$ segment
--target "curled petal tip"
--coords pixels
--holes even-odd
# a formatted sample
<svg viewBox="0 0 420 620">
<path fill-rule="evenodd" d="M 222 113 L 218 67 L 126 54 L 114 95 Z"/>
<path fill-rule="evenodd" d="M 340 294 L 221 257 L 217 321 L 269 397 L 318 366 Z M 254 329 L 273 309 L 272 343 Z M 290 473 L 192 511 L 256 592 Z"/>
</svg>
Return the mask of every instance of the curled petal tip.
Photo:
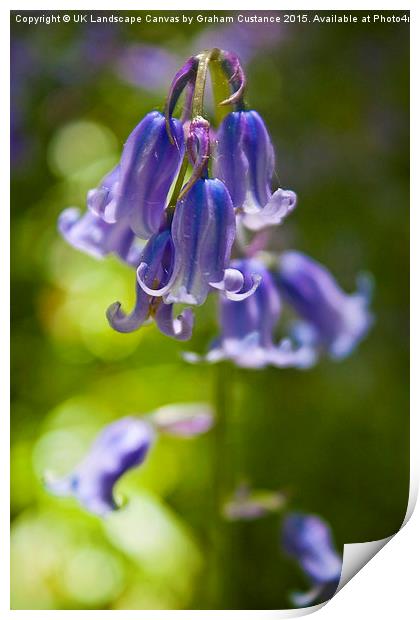
<svg viewBox="0 0 420 620">
<path fill-rule="evenodd" d="M 137 280 L 140 286 L 145 293 L 153 297 L 160 297 L 164 295 L 170 291 L 171 286 L 171 282 L 169 282 L 164 286 L 158 289 L 154 289 L 148 286 L 145 281 L 149 267 L 147 263 L 141 262 L 137 270 Z"/>
<path fill-rule="evenodd" d="M 223 281 L 210 283 L 210 286 L 224 292 L 225 296 L 230 300 L 235 301 L 241 301 L 252 295 L 257 289 L 262 279 L 261 274 L 251 274 L 251 286 L 246 290 L 242 291 L 244 284 L 244 276 L 238 269 L 227 268 L 224 273 Z"/>
</svg>

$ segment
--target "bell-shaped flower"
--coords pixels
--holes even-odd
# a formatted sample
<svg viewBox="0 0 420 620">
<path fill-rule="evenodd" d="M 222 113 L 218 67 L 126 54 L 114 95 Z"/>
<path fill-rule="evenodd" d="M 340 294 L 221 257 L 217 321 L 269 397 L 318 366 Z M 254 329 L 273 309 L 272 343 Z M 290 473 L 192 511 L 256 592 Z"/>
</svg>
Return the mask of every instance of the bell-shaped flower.
<svg viewBox="0 0 420 620">
<path fill-rule="evenodd" d="M 151 264 L 143 258 L 138 269 L 138 280 L 140 285 L 147 294 L 164 298 L 165 303 L 184 303 L 194 305 L 203 304 L 212 288 L 222 290 L 228 299 L 241 300 L 252 294 L 258 286 L 260 276 L 252 274 L 249 280 L 249 286 L 245 287 L 244 276 L 238 269 L 228 268 L 231 251 L 235 236 L 235 217 L 231 199 L 226 187 L 220 180 L 206 178 L 209 148 L 209 124 L 203 119 L 199 117 L 191 122 L 188 143 L 194 165 L 192 176 L 181 193 L 181 198 L 175 207 L 171 229 L 174 251 L 174 261 L 171 275 L 167 284 L 162 287 L 150 287 L 145 280 L 150 280 Z"/>
<path fill-rule="evenodd" d="M 271 185 L 275 160 L 273 147 L 267 129 L 263 120 L 257 112 L 252 110 L 248 111 L 241 110 L 229 113 L 223 121 L 217 133 L 214 168 L 215 176 L 224 182 L 227 187 L 232 198 L 233 204 L 238 213 L 242 214 L 242 219 L 245 226 L 252 230 L 259 230 L 267 226 L 277 225 L 282 223 L 285 218 L 296 206 L 296 194 L 290 190 L 278 189 L 272 194 Z"/>
<path fill-rule="evenodd" d="M 103 516 L 118 508 L 114 495 L 114 488 L 119 479 L 129 470 L 142 464 L 146 458 L 158 432 L 163 432 L 178 437 L 193 437 L 207 432 L 213 425 L 213 411 L 207 403 L 181 403 L 163 407 L 142 418 L 130 416 L 118 420 L 105 427 L 97 436 L 84 459 L 75 467 L 74 471 L 62 478 L 55 478 L 49 474 L 45 478 L 46 488 L 53 494 L 60 496 L 74 496 L 87 511 Z"/>
<path fill-rule="evenodd" d="M 176 119 L 170 118 L 168 127 L 164 115 L 156 110 L 146 115 L 129 136 L 124 146 L 119 167 L 118 181 L 110 199 L 102 199 L 102 185 L 89 196 L 90 205 L 106 222 L 113 223 L 127 219 L 134 233 L 145 240 L 158 231 L 163 213 L 166 206 L 168 192 L 179 169 L 185 150 L 182 124 Z"/>
<path fill-rule="evenodd" d="M 242 484 L 236 489 L 232 498 L 223 506 L 223 514 L 226 519 L 231 521 L 242 520 L 248 521 L 258 519 L 282 510 L 286 502 L 286 497 L 283 493 L 264 490 L 251 490 L 247 484 Z"/>
<path fill-rule="evenodd" d="M 66 209 L 60 214 L 58 222 L 58 229 L 65 240 L 75 248 L 96 258 L 102 258 L 110 254 L 115 254 L 123 261 L 133 267 L 138 267 L 142 248 L 126 220 L 122 220 L 114 224 L 109 224 L 93 212 L 88 210 L 82 216 L 79 209 L 71 207 Z"/>
<path fill-rule="evenodd" d="M 332 597 L 336 590 L 340 579 L 342 566 L 342 559 L 337 552 L 334 546 L 330 528 L 326 522 L 316 515 L 292 513 L 285 518 L 282 530 L 282 542 L 284 551 L 299 563 L 301 568 L 310 580 L 312 587 L 308 593 L 294 593 L 291 598 L 297 606 L 302 607 L 327 600 Z"/>
<path fill-rule="evenodd" d="M 136 301 L 133 310 L 128 314 L 122 311 L 120 302 L 113 303 L 107 310 L 107 318 L 111 326 L 117 331 L 124 333 L 132 332 L 153 318 L 159 330 L 166 335 L 181 340 L 186 340 L 191 337 L 193 324 L 193 313 L 188 307 L 177 317 L 173 318 L 173 304 L 165 304 L 162 298 L 156 298 L 143 289 L 148 289 L 154 284 L 165 286 L 173 269 L 173 245 L 169 227 L 163 226 L 161 230 L 150 238 L 141 254 L 140 263 L 149 265 L 148 271 L 144 276 L 142 289 L 136 279 Z"/>
<path fill-rule="evenodd" d="M 191 353 L 185 354 L 185 360 L 192 362 L 202 361 L 215 362 L 227 359 L 232 360 L 237 366 L 252 368 L 260 368 L 270 365 L 281 367 L 292 367 L 307 368 L 315 363 L 315 358 L 313 348 L 304 346 L 295 349 L 289 340 L 282 340 L 279 345 L 274 344 L 273 337 L 274 330 L 279 320 L 281 312 L 281 302 L 279 293 L 271 275 L 262 262 L 254 258 L 233 261 L 232 266 L 244 274 L 245 287 L 249 286 L 251 277 L 260 276 L 260 283 L 254 294 L 246 299 L 238 302 L 232 302 L 228 299 L 221 297 L 219 322 L 221 327 L 221 336 L 203 358 Z"/>
<path fill-rule="evenodd" d="M 320 264 L 304 254 L 293 251 L 282 254 L 279 261 L 278 282 L 282 295 L 290 304 L 303 322 L 297 326 L 296 336 L 301 341 L 325 348 L 333 358 L 338 359 L 346 357 L 366 334 L 374 319 L 368 309 L 371 293 L 369 284 L 365 279 L 361 280 L 359 290 L 351 295 L 345 293 L 328 270 Z"/>
<path fill-rule="evenodd" d="M 122 475 L 129 470 L 140 465 L 146 457 L 155 437 L 155 432 L 151 424 L 140 419 L 130 417 L 126 417 L 115 422 L 106 427 L 97 437 L 93 443 L 87 455 L 72 473 L 60 479 L 54 479 L 49 476 L 46 480 L 46 485 L 49 491 L 60 496 L 74 496 L 85 509 L 93 513 L 103 516 L 118 507 L 113 494 L 114 486 Z"/>
</svg>

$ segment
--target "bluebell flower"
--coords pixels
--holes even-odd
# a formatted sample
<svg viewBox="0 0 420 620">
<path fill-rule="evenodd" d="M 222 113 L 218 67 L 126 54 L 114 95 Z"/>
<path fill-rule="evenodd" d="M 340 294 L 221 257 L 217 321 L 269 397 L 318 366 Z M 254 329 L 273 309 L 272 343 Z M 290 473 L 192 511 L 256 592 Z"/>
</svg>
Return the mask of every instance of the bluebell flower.
<svg viewBox="0 0 420 620">
<path fill-rule="evenodd" d="M 45 480 L 46 487 L 52 493 L 58 496 L 74 496 L 87 511 L 103 516 L 118 508 L 114 495 L 114 488 L 119 479 L 129 470 L 142 464 L 146 458 L 158 432 L 164 432 L 179 437 L 191 437 L 205 433 L 212 427 L 214 415 L 212 410 L 207 403 L 180 403 L 163 407 L 140 419 L 132 416 L 120 419 L 107 426 L 98 434 L 85 457 L 71 473 L 61 478 L 55 478 L 48 474 Z"/>
<path fill-rule="evenodd" d="M 75 248 L 96 258 L 102 258 L 113 253 L 130 266 L 134 267 L 138 266 L 142 250 L 138 240 L 126 221 L 122 220 L 114 224 L 106 223 L 102 218 L 91 211 L 86 211 L 82 216 L 79 209 L 70 207 L 64 210 L 59 216 L 58 225 L 59 230 L 64 239 Z"/>
<path fill-rule="evenodd" d="M 283 508 L 286 502 L 286 497 L 283 493 L 264 490 L 251 490 L 247 484 L 242 484 L 237 487 L 232 498 L 223 506 L 223 514 L 226 519 L 232 521 L 242 520 L 249 521 L 261 518 L 273 513 L 278 512 Z"/>
<path fill-rule="evenodd" d="M 191 438 L 205 433 L 213 427 L 214 421 L 214 414 L 212 408 L 206 403 L 178 403 L 160 407 L 151 414 L 151 419 L 156 428 L 161 432 L 176 436 L 187 438 Z"/>
<path fill-rule="evenodd" d="M 234 207 L 242 214 L 242 219 L 245 226 L 252 230 L 259 230 L 267 226 L 282 224 L 283 219 L 296 207 L 296 195 L 293 191 L 280 189 L 272 193 L 271 188 L 271 183 L 274 170 L 274 149 L 264 122 L 261 117 L 256 111 L 236 111 L 227 115 L 218 130 L 216 144 L 214 170 L 215 176 L 225 183 L 231 195 Z"/>
<path fill-rule="evenodd" d="M 373 319 L 368 307 L 370 299 L 370 290 L 366 280 L 361 280 L 359 290 L 351 295 L 345 293 L 339 286 L 329 271 L 319 263 L 302 253 L 292 251 L 282 254 L 279 260 L 278 281 L 282 296 L 288 301 L 303 321 L 298 327 L 296 334 L 299 339 L 315 346 L 323 346 L 333 358 L 340 359 L 350 354 L 355 347 L 366 334 L 372 324 Z"/>
<path fill-rule="evenodd" d="M 240 300 L 250 296 L 258 287 L 260 276 L 251 274 L 249 279 L 249 286 L 245 286 L 244 277 L 240 270 L 229 267 L 230 255 L 236 232 L 234 211 L 229 193 L 223 183 L 217 179 L 206 178 L 209 153 L 209 127 L 206 120 L 198 118 L 191 122 L 188 144 L 194 169 L 190 179 L 184 188 L 174 211 L 171 232 L 173 247 L 173 264 L 168 282 L 161 287 L 151 286 L 145 280 L 151 280 L 150 274 L 152 265 L 147 258 L 142 258 L 137 272 L 139 284 L 148 295 L 163 297 L 165 303 L 184 303 L 194 305 L 202 305 L 211 289 L 217 289 L 223 292 L 230 300 Z"/>
<path fill-rule="evenodd" d="M 155 432 L 151 424 L 142 420 L 131 417 L 126 417 L 115 422 L 105 428 L 97 437 L 92 445 L 88 454 L 72 473 L 61 479 L 56 480 L 49 478 L 46 482 L 48 490 L 59 496 L 74 496 L 84 508 L 93 513 L 103 516 L 117 508 L 113 493 L 114 487 L 119 478 L 130 469 L 139 466 L 145 459 L 154 440 Z"/>
<path fill-rule="evenodd" d="M 117 331 L 127 333 L 136 330 L 150 319 L 154 319 L 159 330 L 166 335 L 181 340 L 186 340 L 191 337 L 193 324 L 193 315 L 191 309 L 187 308 L 177 317 L 173 318 L 173 304 L 167 303 L 160 297 L 152 296 L 143 289 L 148 289 L 154 284 L 165 286 L 170 275 L 173 271 L 173 244 L 169 227 L 163 226 L 161 231 L 152 236 L 145 246 L 140 258 L 140 264 L 148 264 L 147 273 L 143 274 L 142 288 L 136 279 L 136 302 L 133 310 L 128 314 L 122 311 L 120 302 L 116 302 L 107 309 L 107 318 L 111 326 Z"/>
<path fill-rule="evenodd" d="M 184 138 L 182 124 L 177 119 L 169 118 L 170 137 L 168 133 L 165 116 L 156 110 L 147 114 L 131 133 L 125 144 L 120 162 L 118 183 L 111 202 L 104 201 L 102 208 L 97 210 L 103 219 L 111 224 L 127 218 L 134 233 L 142 239 L 147 239 L 158 231 L 167 200 L 167 195 L 180 166 L 184 153 Z"/>
<path fill-rule="evenodd" d="M 249 289 L 251 276 L 259 275 L 261 283 L 253 295 L 242 301 L 232 302 L 228 299 L 220 298 L 220 316 L 221 336 L 203 358 L 191 353 L 185 355 L 186 360 L 192 362 L 203 360 L 210 362 L 216 362 L 227 359 L 232 360 L 237 366 L 252 368 L 260 368 L 270 365 L 281 367 L 294 367 L 305 368 L 310 366 L 315 362 L 313 348 L 304 346 L 297 348 L 293 348 L 290 340 L 282 340 L 279 345 L 274 344 L 273 335 L 281 313 L 281 299 L 277 288 L 270 273 L 261 261 L 254 259 L 233 260 L 232 267 L 244 274 L 244 287 Z"/>
<path fill-rule="evenodd" d="M 282 532 L 282 542 L 284 551 L 299 563 L 301 568 L 310 580 L 312 587 L 308 593 L 293 593 L 293 601 L 297 606 L 302 607 L 331 598 L 336 590 L 341 576 L 342 560 L 334 547 L 330 528 L 327 523 L 318 516 L 296 513 L 292 513 L 284 520 Z"/>
</svg>

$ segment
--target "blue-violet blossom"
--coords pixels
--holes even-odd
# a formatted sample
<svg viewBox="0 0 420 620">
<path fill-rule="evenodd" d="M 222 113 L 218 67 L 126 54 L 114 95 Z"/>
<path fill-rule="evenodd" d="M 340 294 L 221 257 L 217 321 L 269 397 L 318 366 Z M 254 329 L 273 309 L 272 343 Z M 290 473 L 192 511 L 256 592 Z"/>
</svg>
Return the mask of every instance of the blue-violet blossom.
<svg viewBox="0 0 420 620">
<path fill-rule="evenodd" d="M 107 318 L 111 326 L 117 331 L 127 333 L 136 330 L 150 319 L 154 319 L 157 326 L 162 333 L 179 340 L 186 340 L 191 337 L 194 317 L 190 308 L 184 309 L 178 317 L 173 318 L 173 304 L 165 303 L 162 298 L 151 295 L 147 292 L 153 284 L 165 286 L 173 269 L 174 252 L 170 229 L 167 225 L 163 225 L 161 230 L 149 239 L 140 257 L 140 264 L 148 264 L 147 272 L 143 274 L 142 287 L 136 279 L 136 301 L 133 309 L 129 315 L 122 311 L 120 302 L 113 303 L 107 310 Z"/>
<path fill-rule="evenodd" d="M 207 168 L 210 148 L 209 123 L 199 116 L 190 123 L 188 150 L 193 166 L 193 172 L 191 178 L 181 192 L 181 198 L 175 207 L 171 229 L 173 248 L 173 264 L 168 282 L 162 287 L 151 287 L 146 280 L 152 280 L 150 273 L 154 266 L 143 255 L 137 272 L 139 284 L 148 295 L 162 297 L 165 303 L 184 303 L 194 305 L 203 304 L 212 288 L 222 291 L 227 298 L 238 301 L 250 296 L 257 288 L 261 277 L 257 274 L 249 274 L 249 286 L 245 287 L 244 277 L 240 270 L 228 266 L 236 231 L 234 210 L 230 196 L 225 186 L 219 179 L 207 178 Z"/>
<path fill-rule="evenodd" d="M 239 110 L 227 115 L 218 130 L 217 135 L 214 167 L 216 176 L 225 183 L 231 195 L 234 207 L 242 214 L 242 219 L 245 226 L 252 230 L 257 230 L 269 226 L 281 224 L 284 219 L 296 206 L 296 194 L 290 190 L 277 189 L 273 194 L 271 190 L 271 183 L 274 170 L 274 150 L 267 129 L 263 120 L 257 112 L 252 110 Z"/>
<path fill-rule="evenodd" d="M 130 134 L 124 146 L 119 167 L 118 181 L 111 200 L 103 201 L 95 210 L 107 223 L 114 223 L 127 218 L 134 233 L 142 239 L 147 239 L 158 231 L 170 187 L 179 169 L 184 153 L 184 142 L 183 127 L 178 119 L 169 118 L 170 138 L 165 116 L 156 110 L 146 115 Z M 91 203 L 95 202 L 90 198 Z"/>
<path fill-rule="evenodd" d="M 155 433 L 152 425 L 142 420 L 132 417 L 125 417 L 105 427 L 97 437 L 84 460 L 78 465 L 72 473 L 61 479 L 47 479 L 46 483 L 49 491 L 60 496 L 74 496 L 88 511 L 102 516 L 117 508 L 113 493 L 114 486 L 120 477 L 129 470 L 141 464 L 145 459 L 154 439 Z"/>
<path fill-rule="evenodd" d="M 296 335 L 299 339 L 315 346 L 322 346 L 327 349 L 332 358 L 340 359 L 348 356 L 359 342 L 366 334 L 371 325 L 373 320 L 368 308 L 370 293 L 365 281 L 361 281 L 359 290 L 351 295 L 346 294 L 339 286 L 334 278 L 326 268 L 303 253 L 292 251 L 280 255 L 277 280 L 282 294 L 303 321 L 296 331 Z"/>
<path fill-rule="evenodd" d="M 245 287 L 249 288 L 249 279 L 256 274 L 260 276 L 260 283 L 253 295 L 242 301 L 232 302 L 228 299 L 220 297 L 220 317 L 221 335 L 206 355 L 202 358 L 192 353 L 185 354 L 185 360 L 195 362 L 202 359 L 209 362 L 216 362 L 226 359 L 231 359 L 237 366 L 252 368 L 260 368 L 270 365 L 281 367 L 291 367 L 308 368 L 315 362 L 313 347 L 302 346 L 295 349 L 289 340 L 283 340 L 277 346 L 273 341 L 273 333 L 281 315 L 281 302 L 278 290 L 269 271 L 258 259 L 254 258 L 236 260 L 232 262 L 232 267 L 244 274 Z"/>
<path fill-rule="evenodd" d="M 282 531 L 282 542 L 284 551 L 298 562 L 301 568 L 310 580 L 312 585 L 311 591 L 304 593 L 293 593 L 292 598 L 294 603 L 300 607 L 327 600 L 332 597 L 336 590 L 341 576 L 342 560 L 334 547 L 330 528 L 327 523 L 318 516 L 296 513 L 291 513 L 284 520 Z"/>
</svg>

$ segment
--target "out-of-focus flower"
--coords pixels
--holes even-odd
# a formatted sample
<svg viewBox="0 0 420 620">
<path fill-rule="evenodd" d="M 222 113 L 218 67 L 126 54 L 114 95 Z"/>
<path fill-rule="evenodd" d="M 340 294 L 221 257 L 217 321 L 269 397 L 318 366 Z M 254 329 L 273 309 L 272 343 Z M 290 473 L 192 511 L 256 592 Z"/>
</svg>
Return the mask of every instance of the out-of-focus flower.
<svg viewBox="0 0 420 620">
<path fill-rule="evenodd" d="M 275 512 L 279 512 L 284 506 L 286 502 L 286 498 L 284 493 L 261 490 L 252 490 L 246 485 L 240 485 L 236 490 L 232 499 L 225 504 L 223 508 L 223 513 L 225 518 L 232 521 L 241 520 L 254 520 Z"/>
<path fill-rule="evenodd" d="M 155 410 L 151 416 L 151 419 L 158 430 L 172 435 L 189 438 L 206 432 L 212 428 L 214 421 L 214 414 L 212 408 L 206 403 L 178 403 L 165 406 Z"/>
<path fill-rule="evenodd" d="M 104 202 L 101 215 L 105 221 L 112 223 L 128 218 L 131 228 L 140 238 L 147 239 L 159 229 L 169 190 L 178 171 L 184 154 L 184 140 L 182 124 L 176 119 L 169 119 L 172 142 L 168 134 L 165 116 L 158 111 L 148 113 L 131 133 L 124 147 L 121 159 L 118 184 L 111 202 Z"/>
<path fill-rule="evenodd" d="M 207 403 L 180 403 L 160 408 L 143 419 L 131 416 L 120 419 L 105 427 L 95 439 L 88 453 L 73 472 L 59 479 L 47 474 L 45 481 L 47 490 L 58 496 L 73 496 L 89 512 L 102 516 L 118 508 L 114 495 L 115 484 L 127 471 L 142 464 L 155 440 L 157 431 L 183 437 L 193 437 L 207 432 L 213 425 L 213 411 Z"/>
<path fill-rule="evenodd" d="M 167 284 L 159 288 L 151 288 L 144 279 L 150 279 L 151 264 L 143 257 L 138 268 L 138 280 L 140 285 L 147 294 L 162 297 L 166 303 L 184 303 L 194 305 L 200 305 L 204 303 L 212 287 L 222 291 L 229 299 L 240 300 L 252 294 L 258 286 L 259 277 L 252 274 L 250 286 L 244 289 L 244 278 L 240 270 L 229 268 L 230 255 L 235 236 L 235 217 L 231 199 L 226 187 L 220 180 L 206 178 L 210 144 L 208 122 L 201 118 L 196 118 L 191 122 L 188 143 L 190 157 L 194 166 L 192 177 L 183 190 L 181 198 L 175 208 L 171 229 L 173 243 L 174 261 L 172 271 Z"/>
<path fill-rule="evenodd" d="M 144 460 L 153 442 L 155 434 L 152 425 L 142 420 L 131 417 L 126 417 L 115 422 L 108 426 L 98 435 L 85 459 L 80 463 L 72 473 L 61 479 L 55 480 L 48 476 L 46 483 L 48 490 L 59 496 L 74 496 L 88 511 L 102 516 L 117 508 L 113 493 L 114 485 L 125 472 L 141 464 Z"/>
<path fill-rule="evenodd" d="M 364 279 L 361 283 L 360 290 L 353 294 L 349 295 L 343 292 L 329 271 L 320 264 L 304 254 L 294 251 L 284 253 L 280 256 L 277 280 L 282 294 L 291 305 L 304 322 L 295 330 L 297 338 L 308 344 L 325 347 L 332 358 L 341 359 L 350 354 L 355 347 L 366 334 L 373 322 L 373 318 L 368 308 L 371 292 Z"/>
<path fill-rule="evenodd" d="M 303 607 L 319 601 L 327 600 L 332 597 L 337 588 L 341 576 L 342 560 L 334 547 L 330 528 L 327 523 L 318 516 L 296 513 L 292 513 L 285 518 L 282 530 L 282 542 L 284 551 L 298 562 L 300 566 L 310 580 L 313 586 L 309 592 L 292 594 L 293 601 L 298 607 Z"/>
<path fill-rule="evenodd" d="M 164 287 L 173 270 L 173 244 L 169 227 L 163 226 L 161 231 L 152 236 L 146 245 L 139 260 L 140 265 L 147 264 L 148 268 L 146 272 L 142 274 L 142 287 L 136 282 L 136 305 L 130 314 L 126 314 L 122 311 L 120 302 L 113 303 L 107 310 L 107 318 L 111 326 L 117 331 L 124 333 L 132 332 L 145 323 L 149 318 L 153 318 L 160 331 L 166 335 L 181 340 L 185 340 L 191 337 L 193 322 L 193 315 L 191 309 L 185 309 L 177 318 L 173 318 L 173 304 L 164 303 L 162 298 L 151 295 L 147 292 L 153 284 Z"/>
<path fill-rule="evenodd" d="M 315 361 L 313 348 L 304 346 L 294 349 L 290 341 L 282 340 L 278 346 L 273 343 L 273 333 L 281 315 L 281 300 L 276 286 L 270 273 L 262 263 L 255 258 L 237 260 L 232 263 L 233 267 L 241 271 L 245 277 L 245 287 L 249 286 L 249 280 L 256 274 L 260 276 L 260 283 L 255 293 L 247 299 L 237 302 L 232 302 L 221 297 L 220 302 L 220 316 L 221 336 L 203 358 L 191 353 L 185 354 L 185 360 L 192 362 L 203 360 L 210 362 L 216 362 L 226 359 L 231 359 L 237 366 L 252 368 L 260 368 L 270 365 L 281 367 L 287 367 L 291 366 L 305 368 L 311 366 Z"/>
<path fill-rule="evenodd" d="M 281 224 L 284 219 L 296 206 L 296 194 L 290 190 L 277 189 L 273 194 L 271 190 L 271 183 L 274 170 L 274 150 L 264 122 L 257 112 L 251 110 L 233 112 L 227 115 L 218 130 L 217 134 L 215 158 L 215 175 L 225 183 L 231 195 L 234 207 L 242 214 L 243 224 L 252 230 L 259 230 L 264 227 Z"/>
<path fill-rule="evenodd" d="M 141 248 L 137 239 L 126 221 L 122 220 L 114 224 L 108 224 L 93 212 L 88 211 L 81 215 L 80 210 L 72 207 L 64 210 L 59 216 L 58 225 L 59 230 L 64 239 L 75 248 L 96 258 L 102 258 L 112 253 L 116 254 L 119 258 L 132 267 L 137 267 L 141 253 Z"/>
<path fill-rule="evenodd" d="M 115 67 L 116 71 L 121 78 L 134 85 L 149 91 L 157 91 L 164 90 L 170 80 L 176 71 L 182 59 L 177 55 L 170 52 L 166 49 L 155 45 L 137 44 L 131 44 L 121 51 L 115 63 Z"/>
</svg>

